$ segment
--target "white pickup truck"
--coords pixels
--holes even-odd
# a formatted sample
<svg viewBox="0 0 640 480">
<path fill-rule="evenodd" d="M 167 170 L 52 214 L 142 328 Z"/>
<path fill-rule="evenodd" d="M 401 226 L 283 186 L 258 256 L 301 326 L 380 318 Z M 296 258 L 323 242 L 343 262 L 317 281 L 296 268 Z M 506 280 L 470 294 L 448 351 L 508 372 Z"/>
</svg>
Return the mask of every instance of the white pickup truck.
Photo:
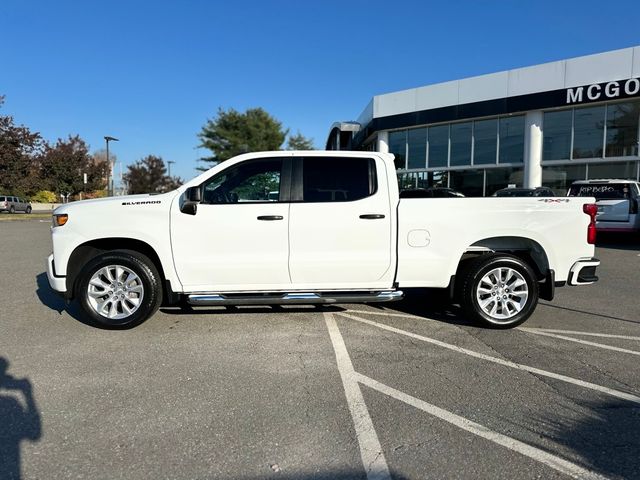
<svg viewBox="0 0 640 480">
<path fill-rule="evenodd" d="M 77 299 L 87 317 L 100 324 L 115 327 L 135 326 L 154 314 L 163 301 L 166 305 L 187 303 L 194 306 L 384 302 L 402 299 L 404 288 L 425 287 L 449 289 L 452 300 L 460 303 L 469 317 L 489 327 L 508 328 L 520 324 L 533 313 L 539 298 L 552 300 L 555 286 L 591 284 L 597 280 L 595 271 L 600 262 L 594 256 L 596 205 L 589 198 L 400 198 L 392 154 L 370 152 L 279 151 L 245 154 L 218 165 L 177 189 L 165 194 L 105 198 L 68 204 L 54 210 L 52 231 L 53 251 L 46 264 L 50 286 L 69 300 Z"/>
</svg>

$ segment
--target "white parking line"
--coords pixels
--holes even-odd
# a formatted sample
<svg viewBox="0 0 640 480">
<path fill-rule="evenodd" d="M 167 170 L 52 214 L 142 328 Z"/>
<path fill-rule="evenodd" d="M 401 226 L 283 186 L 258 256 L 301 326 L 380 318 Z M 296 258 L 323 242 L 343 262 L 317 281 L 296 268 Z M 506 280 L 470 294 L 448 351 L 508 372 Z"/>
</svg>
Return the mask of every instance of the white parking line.
<svg viewBox="0 0 640 480">
<path fill-rule="evenodd" d="M 361 457 L 368 480 L 391 480 L 390 473 L 380 444 L 358 383 L 355 378 L 356 373 L 354 369 L 343 339 L 339 331 L 333 315 L 325 312 L 324 317 L 335 352 L 338 368 L 343 384 L 348 405 L 353 421 L 360 450 Z"/>
<path fill-rule="evenodd" d="M 588 341 L 571 337 L 568 337 L 564 335 L 560 335 L 543 331 L 539 331 L 535 329 L 520 327 L 519 330 L 537 335 L 546 336 L 554 338 L 566 340 L 572 342 L 578 343 L 604 349 L 640 356 L 640 352 L 632 350 L 622 348 Z"/>
<path fill-rule="evenodd" d="M 606 338 L 610 338 L 630 340 L 640 340 L 640 337 L 636 336 L 631 336 L 611 334 L 578 331 L 568 330 L 548 329 L 544 328 L 526 327 L 517 327 L 518 329 L 530 331 L 536 331 L 553 333 L 562 334 L 568 334 L 599 337 Z"/>
<path fill-rule="evenodd" d="M 345 311 L 345 313 L 357 313 L 362 314 L 381 315 L 385 316 L 394 317 L 410 318 L 422 320 L 428 320 L 437 321 L 426 317 L 422 317 L 409 314 L 390 313 L 383 311 L 378 311 L 356 310 L 352 310 L 350 309 Z"/>
<path fill-rule="evenodd" d="M 579 479 L 601 479 L 605 478 L 592 471 L 520 441 L 489 429 L 484 426 L 395 389 L 364 375 L 355 372 L 355 377 L 357 381 L 379 392 L 412 406 L 468 432 L 488 440 L 548 466 L 560 472 Z"/>
<path fill-rule="evenodd" d="M 552 372 L 532 367 L 473 351 L 468 349 L 427 337 L 393 327 L 366 319 L 361 318 L 342 312 L 336 312 L 338 315 L 385 330 L 413 338 L 445 348 L 453 351 L 508 367 L 559 380 L 576 385 L 635 403 L 640 405 L 640 397 L 624 392 Z"/>
</svg>

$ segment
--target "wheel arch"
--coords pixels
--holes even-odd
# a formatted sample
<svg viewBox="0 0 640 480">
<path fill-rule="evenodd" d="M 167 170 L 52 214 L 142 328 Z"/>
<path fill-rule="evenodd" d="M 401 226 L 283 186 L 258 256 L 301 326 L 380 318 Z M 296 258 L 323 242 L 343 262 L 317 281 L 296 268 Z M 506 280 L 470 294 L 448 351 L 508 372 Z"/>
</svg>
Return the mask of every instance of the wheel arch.
<svg viewBox="0 0 640 480">
<path fill-rule="evenodd" d="M 79 274 L 83 266 L 93 258 L 108 251 L 121 250 L 130 250 L 144 255 L 151 260 L 161 276 L 161 283 L 165 296 L 169 295 L 166 285 L 166 277 L 161 260 L 153 247 L 144 241 L 136 239 L 123 237 L 117 237 L 115 238 L 106 238 L 90 240 L 77 246 L 70 255 L 67 266 L 66 287 L 67 285 L 67 297 L 70 299 L 74 298 Z"/>
<path fill-rule="evenodd" d="M 458 262 L 458 271 L 462 268 L 468 260 L 487 253 L 509 253 L 520 258 L 531 266 L 536 274 L 539 280 L 546 279 L 550 270 L 550 262 L 546 251 L 539 242 L 531 238 L 516 236 L 501 236 L 486 238 L 479 240 L 468 246 Z"/>
</svg>

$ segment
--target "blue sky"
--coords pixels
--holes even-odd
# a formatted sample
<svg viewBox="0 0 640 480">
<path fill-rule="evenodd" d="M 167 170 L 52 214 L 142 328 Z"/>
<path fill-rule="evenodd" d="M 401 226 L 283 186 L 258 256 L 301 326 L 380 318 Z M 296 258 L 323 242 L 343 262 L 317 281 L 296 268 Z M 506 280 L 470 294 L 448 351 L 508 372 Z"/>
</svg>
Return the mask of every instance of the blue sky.
<svg viewBox="0 0 640 480">
<path fill-rule="evenodd" d="M 176 162 L 172 171 L 186 179 L 194 177 L 198 158 L 207 152 L 198 148 L 197 132 L 219 107 L 240 109 L 261 106 L 294 132 L 299 130 L 322 148 L 332 121 L 355 119 L 373 95 L 418 86 L 640 44 L 637 1 L 600 2 L 590 1 L 380 1 L 190 0 L 172 1 L 53 1 L 1 0 L 0 5 L 0 95 L 7 95 L 2 111 L 51 140 L 79 133 L 94 151 L 104 147 L 103 135 L 112 135 L 122 140 L 111 147 L 125 166 L 151 153 Z"/>
</svg>

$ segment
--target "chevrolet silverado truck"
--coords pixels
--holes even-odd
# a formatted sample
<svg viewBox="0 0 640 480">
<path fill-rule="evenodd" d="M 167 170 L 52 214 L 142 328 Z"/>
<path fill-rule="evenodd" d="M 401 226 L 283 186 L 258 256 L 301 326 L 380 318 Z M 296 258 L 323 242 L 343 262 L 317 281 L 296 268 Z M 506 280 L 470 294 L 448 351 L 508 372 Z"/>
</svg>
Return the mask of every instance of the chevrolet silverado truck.
<svg viewBox="0 0 640 480">
<path fill-rule="evenodd" d="M 523 322 L 533 313 L 539 298 L 552 300 L 556 286 L 591 284 L 597 280 L 594 254 L 596 206 L 591 198 L 400 198 L 393 155 L 374 152 L 279 151 L 245 154 L 221 163 L 176 190 L 162 194 L 104 198 L 66 204 L 54 210 L 52 232 L 53 252 L 47 259 L 47 273 L 50 286 L 70 301 L 76 299 L 89 321 L 114 328 L 132 327 L 151 317 L 162 304 L 199 306 L 384 302 L 402 299 L 404 288 L 446 288 L 468 317 L 490 328 L 511 328 Z"/>
</svg>

